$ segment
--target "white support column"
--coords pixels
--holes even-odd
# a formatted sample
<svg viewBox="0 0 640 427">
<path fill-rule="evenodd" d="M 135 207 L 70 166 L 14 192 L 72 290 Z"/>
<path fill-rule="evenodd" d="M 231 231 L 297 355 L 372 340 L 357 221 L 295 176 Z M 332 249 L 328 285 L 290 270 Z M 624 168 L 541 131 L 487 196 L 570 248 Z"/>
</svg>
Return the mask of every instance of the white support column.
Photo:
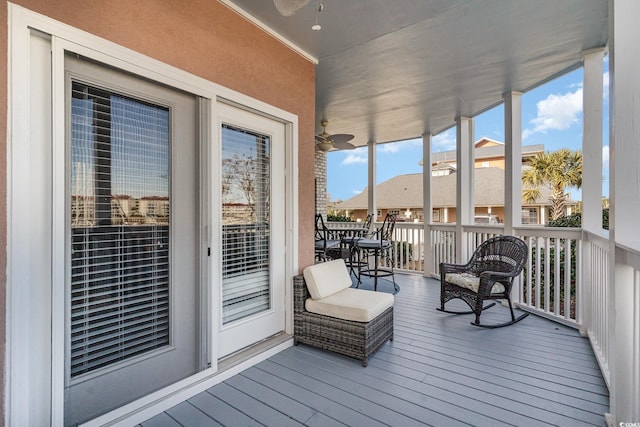
<svg viewBox="0 0 640 427">
<path fill-rule="evenodd" d="M 377 218 L 376 193 L 376 146 L 375 141 L 369 141 L 368 144 L 368 213 L 373 215 L 373 222 L 381 220 Z"/>
<path fill-rule="evenodd" d="M 604 49 L 597 49 L 585 53 L 583 60 L 584 66 L 583 101 L 583 167 L 582 190 L 583 209 L 582 214 L 582 225 L 583 229 L 594 232 L 602 231 L 602 177 L 603 173 L 602 162 L 603 110 L 603 65 Z"/>
<path fill-rule="evenodd" d="M 425 264 L 424 273 L 424 277 L 430 277 L 435 270 L 433 263 L 432 242 L 430 231 L 431 231 L 430 223 L 432 222 L 432 200 L 431 196 L 432 192 L 431 184 L 432 184 L 431 166 L 432 162 L 431 157 L 432 134 L 423 134 L 423 206 L 424 228 L 424 260 Z"/>
<path fill-rule="evenodd" d="M 640 82 L 637 77 L 640 66 L 640 45 L 637 38 L 637 22 L 640 15 L 640 3 L 636 0 L 616 0 L 609 2 L 609 15 L 610 127 L 610 214 L 609 293 L 611 304 L 608 311 L 609 328 L 611 343 L 608 356 L 611 375 L 610 388 L 610 412 L 607 421 L 609 425 L 638 422 L 640 418 L 640 385 L 634 381 L 639 369 L 637 350 L 640 337 L 634 326 L 640 315 L 640 308 L 630 296 L 632 292 L 640 292 L 630 264 L 616 255 L 616 246 L 621 245 L 640 251 L 640 231 L 637 218 L 640 211 L 640 195 L 637 184 L 640 180 L 640 101 Z"/>
<path fill-rule="evenodd" d="M 522 93 L 512 91 L 504 94 L 505 134 L 505 207 L 504 230 L 504 235 L 514 235 L 514 228 L 522 225 L 522 110 Z M 519 301 L 515 298 L 514 294 L 514 300 Z"/>
<path fill-rule="evenodd" d="M 456 262 L 461 263 L 466 262 L 467 254 L 466 239 L 463 232 L 463 225 L 473 224 L 474 196 L 473 192 L 474 160 L 473 131 L 473 119 L 464 117 L 461 117 L 456 120 L 456 144 L 457 148 L 456 153 L 456 180 L 457 184 L 456 201 Z"/>
<path fill-rule="evenodd" d="M 522 94 L 518 92 L 512 91 L 504 94 L 505 133 L 505 180 L 504 235 L 514 235 L 514 227 L 522 226 L 522 107 Z M 514 302 L 521 302 L 521 281 L 517 278 L 511 292 L 511 297 Z"/>
</svg>

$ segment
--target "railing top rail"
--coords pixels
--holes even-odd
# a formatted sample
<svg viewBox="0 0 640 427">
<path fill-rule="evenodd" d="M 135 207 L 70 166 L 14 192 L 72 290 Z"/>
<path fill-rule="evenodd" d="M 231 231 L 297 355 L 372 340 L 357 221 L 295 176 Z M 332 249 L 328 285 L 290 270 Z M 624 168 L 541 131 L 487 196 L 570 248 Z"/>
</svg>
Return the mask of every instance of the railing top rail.
<svg viewBox="0 0 640 427">
<path fill-rule="evenodd" d="M 595 233 L 587 230 L 583 230 L 583 240 L 594 244 L 604 250 L 609 250 L 610 244 L 608 234 L 608 230 L 603 230 L 603 233 Z"/>
<path fill-rule="evenodd" d="M 362 228 L 364 224 L 363 222 L 359 222 L 337 221 L 326 221 L 325 223 L 328 228 L 339 229 L 341 229 Z"/>
<path fill-rule="evenodd" d="M 623 263 L 632 267 L 636 270 L 640 270 L 640 245 L 637 241 L 632 244 L 618 243 L 617 241 L 616 246 L 616 263 Z"/>
<path fill-rule="evenodd" d="M 432 230 L 449 231 L 456 231 L 456 225 L 454 224 L 447 224 L 431 223 L 429 225 Z"/>
<path fill-rule="evenodd" d="M 472 225 L 463 225 L 463 231 L 467 232 L 486 233 L 491 233 L 500 234 L 504 233 L 504 225 L 500 225 L 478 224 Z"/>
<path fill-rule="evenodd" d="M 526 227 L 518 227 L 514 228 L 514 234 L 523 237 L 534 237 L 557 238 L 582 239 L 582 228 L 549 227 L 532 227 L 528 226 Z"/>
<path fill-rule="evenodd" d="M 396 228 L 411 229 L 422 229 L 424 228 L 424 224 L 420 222 L 421 223 L 407 222 L 396 222 L 395 225 Z"/>
</svg>

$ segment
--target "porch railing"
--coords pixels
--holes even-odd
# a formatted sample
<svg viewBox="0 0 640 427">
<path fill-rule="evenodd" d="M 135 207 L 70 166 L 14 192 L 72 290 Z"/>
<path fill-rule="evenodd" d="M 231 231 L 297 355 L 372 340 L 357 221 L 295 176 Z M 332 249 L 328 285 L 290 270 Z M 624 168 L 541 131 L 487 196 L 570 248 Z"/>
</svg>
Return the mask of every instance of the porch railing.
<svg viewBox="0 0 640 427">
<path fill-rule="evenodd" d="M 569 228 L 532 227 L 517 227 L 514 234 L 526 241 L 529 249 L 528 261 L 524 272 L 516 283 L 517 289 L 512 295 L 517 306 L 553 320 L 579 329 L 588 336 L 601 368 L 605 380 L 609 385 L 611 348 L 609 325 L 612 290 L 609 283 L 609 239 L 581 229 Z M 425 248 L 424 227 L 423 223 L 397 223 L 394 234 L 394 267 L 397 271 L 422 274 L 438 278 L 440 262 L 454 263 L 465 260 L 456 260 L 456 226 L 452 224 L 429 224 L 431 248 Z M 640 253 L 631 250 L 617 247 L 616 257 L 624 260 L 627 269 L 633 269 L 633 274 L 629 273 L 636 291 L 629 297 L 637 299 L 628 315 L 631 319 L 640 319 Z M 463 241 L 467 249 L 462 258 L 468 259 L 480 243 L 492 237 L 503 234 L 503 226 L 472 225 L 463 227 Z M 640 346 L 636 346 L 634 356 L 634 383 L 640 388 Z M 640 320 L 630 327 L 629 337 L 637 337 L 640 333 Z M 331 223 L 331 227 L 358 227 L 359 223 Z M 433 271 L 425 271 L 425 260 L 427 256 L 431 257 Z"/>
<path fill-rule="evenodd" d="M 582 275 L 584 286 L 582 310 L 579 316 L 583 325 L 582 331 L 588 336 L 606 382 L 608 386 L 610 382 L 609 353 L 610 348 L 609 313 L 611 291 L 609 287 L 609 240 L 599 235 L 584 231 L 584 241 L 585 245 L 583 271 Z M 638 265 L 636 271 L 640 268 Z"/>
<path fill-rule="evenodd" d="M 517 229 L 515 234 L 526 242 L 529 249 L 529 255 L 526 267 L 521 279 L 518 305 L 526 308 L 539 314 L 570 326 L 579 327 L 581 319 L 582 286 L 580 265 L 582 257 L 582 230 L 567 228 L 537 228 L 523 227 Z"/>
<path fill-rule="evenodd" d="M 528 262 L 518 284 L 520 292 L 514 292 L 515 301 L 520 307 L 576 328 L 582 328 L 586 309 L 589 313 L 589 331 L 593 341 L 603 348 L 603 354 L 607 354 L 607 291 L 604 287 L 607 282 L 608 241 L 594 235 L 585 240 L 582 229 L 538 227 L 518 227 L 514 233 L 525 241 L 529 248 Z M 417 273 L 438 277 L 440 262 L 456 263 L 466 260 L 482 242 L 492 237 L 503 234 L 503 226 L 471 225 L 463 227 L 463 237 L 466 249 L 463 259 L 456 261 L 456 226 L 452 224 L 429 224 L 431 248 L 425 249 L 424 227 L 423 223 L 397 223 L 394 232 L 394 267 L 397 271 Z M 359 223 L 345 223 L 331 222 L 330 228 L 357 228 Z M 434 271 L 425 272 L 425 256 L 430 256 Z M 582 275 L 583 259 L 588 270 Z M 588 274 L 588 278 L 584 280 L 584 274 Z M 586 243 L 589 250 L 584 249 Z M 587 289 L 583 280 L 587 281 Z"/>
<path fill-rule="evenodd" d="M 619 391 L 616 400 L 622 407 L 626 406 L 625 415 L 631 420 L 640 420 L 640 407 L 637 402 L 630 401 L 628 397 L 637 396 L 640 391 L 640 253 L 637 242 L 633 242 L 628 245 L 617 243 L 615 249 L 615 289 L 609 290 L 609 294 L 613 300 L 609 302 L 610 306 L 615 308 L 616 325 L 614 331 L 616 346 L 608 349 L 609 366 L 615 366 L 616 372 L 614 385 L 609 388 Z"/>
</svg>

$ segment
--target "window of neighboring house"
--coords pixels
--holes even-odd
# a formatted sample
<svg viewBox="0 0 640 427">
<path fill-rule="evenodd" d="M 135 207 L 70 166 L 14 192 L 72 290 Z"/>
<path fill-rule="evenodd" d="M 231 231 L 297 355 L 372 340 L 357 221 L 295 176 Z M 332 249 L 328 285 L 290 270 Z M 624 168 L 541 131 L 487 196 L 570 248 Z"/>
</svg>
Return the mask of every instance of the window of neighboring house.
<svg viewBox="0 0 640 427">
<path fill-rule="evenodd" d="M 400 214 L 400 210 L 398 209 L 392 209 L 387 212 L 392 215 L 399 216 Z"/>
<path fill-rule="evenodd" d="M 440 210 L 438 209 L 433 209 L 432 212 L 432 222 L 440 222 Z"/>
<path fill-rule="evenodd" d="M 538 208 L 534 207 L 530 207 L 526 208 L 522 208 L 522 224 L 525 225 L 534 225 L 539 223 L 538 220 Z"/>
</svg>

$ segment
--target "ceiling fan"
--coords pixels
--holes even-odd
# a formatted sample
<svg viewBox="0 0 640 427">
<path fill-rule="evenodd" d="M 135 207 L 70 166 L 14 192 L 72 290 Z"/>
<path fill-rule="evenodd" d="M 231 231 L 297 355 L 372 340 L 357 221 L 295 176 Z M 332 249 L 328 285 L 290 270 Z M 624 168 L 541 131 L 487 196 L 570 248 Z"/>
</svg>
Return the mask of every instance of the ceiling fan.
<svg viewBox="0 0 640 427">
<path fill-rule="evenodd" d="M 354 135 L 348 134 L 335 134 L 331 135 L 326 132 L 326 128 L 328 124 L 328 120 L 324 119 L 320 122 L 323 128 L 323 132 L 315 136 L 316 142 L 316 149 L 325 152 L 335 148 L 344 150 L 355 149 L 354 145 L 348 142 L 354 138 Z"/>
</svg>

